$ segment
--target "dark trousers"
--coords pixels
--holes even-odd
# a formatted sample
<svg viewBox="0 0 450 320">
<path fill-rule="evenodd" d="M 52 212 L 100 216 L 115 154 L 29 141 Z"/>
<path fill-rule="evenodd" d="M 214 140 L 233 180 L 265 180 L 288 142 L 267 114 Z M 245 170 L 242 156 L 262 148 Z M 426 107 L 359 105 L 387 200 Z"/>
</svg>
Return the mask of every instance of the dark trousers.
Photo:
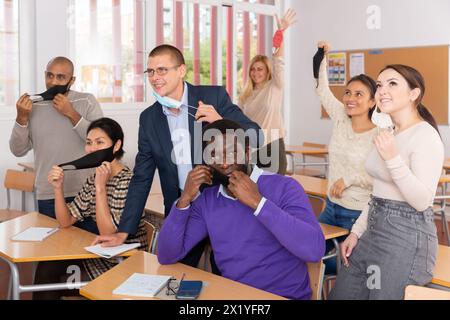
<svg viewBox="0 0 450 320">
<path fill-rule="evenodd" d="M 38 207 L 39 213 L 46 215 L 52 218 L 56 218 L 55 209 L 55 203 L 54 199 L 50 199 L 46 200 L 38 200 Z M 85 219 L 74 224 L 77 227 L 85 230 L 95 234 L 99 234 L 98 228 L 95 221 L 90 217 Z M 71 203 L 74 199 L 74 197 L 65 197 L 66 203 Z"/>
</svg>

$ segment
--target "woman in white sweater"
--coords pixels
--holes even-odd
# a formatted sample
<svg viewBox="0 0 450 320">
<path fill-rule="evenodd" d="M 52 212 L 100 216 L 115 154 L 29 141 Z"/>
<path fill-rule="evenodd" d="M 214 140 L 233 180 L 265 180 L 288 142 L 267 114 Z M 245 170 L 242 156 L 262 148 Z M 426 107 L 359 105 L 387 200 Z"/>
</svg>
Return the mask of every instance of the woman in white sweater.
<svg viewBox="0 0 450 320">
<path fill-rule="evenodd" d="M 247 82 L 239 99 L 239 105 L 246 116 L 257 123 L 263 129 L 265 146 L 258 151 L 258 165 L 269 171 L 285 174 L 287 165 L 284 142 L 285 130 L 281 112 L 283 95 L 284 61 L 283 56 L 284 52 L 283 43 L 283 32 L 294 23 L 295 11 L 290 8 L 281 20 L 277 18 L 278 30 L 274 37 L 274 43 L 273 66 L 268 57 L 263 55 L 257 55 L 250 62 Z"/>
<path fill-rule="evenodd" d="M 372 180 L 364 168 L 364 164 L 369 153 L 373 146 L 373 139 L 377 131 L 370 119 L 375 103 L 376 84 L 373 79 L 363 74 L 356 76 L 349 80 L 342 99 L 343 103 L 334 96 L 329 87 L 328 80 L 326 55 L 329 50 L 329 45 L 324 42 L 319 42 L 318 47 L 324 49 L 324 57 L 320 66 L 318 78 L 317 93 L 323 106 L 333 122 L 333 128 L 329 146 L 329 156 L 328 189 L 326 207 L 319 218 L 320 222 L 341 227 L 350 230 L 354 223 L 369 200 L 369 196 L 372 189 Z M 326 259 L 326 273 L 336 273 L 336 259 Z M 327 252 L 334 247 L 330 240 L 327 244 Z M 337 240 L 342 241 L 346 238 L 341 238 Z"/>
<path fill-rule="evenodd" d="M 382 130 L 375 139 L 375 148 L 370 154 L 366 162 L 366 169 L 373 178 L 373 194 L 370 201 L 353 227 L 351 233 L 342 245 L 342 256 L 345 267 L 341 268 L 334 287 L 330 295 L 330 299 L 403 299 L 406 285 L 424 285 L 431 281 L 438 243 L 432 206 L 444 160 L 444 148 L 434 119 L 422 103 L 425 90 L 423 77 L 416 69 L 402 65 L 389 65 L 379 73 L 377 84 L 376 102 L 381 111 L 390 115 L 395 126 L 394 131 Z"/>
</svg>

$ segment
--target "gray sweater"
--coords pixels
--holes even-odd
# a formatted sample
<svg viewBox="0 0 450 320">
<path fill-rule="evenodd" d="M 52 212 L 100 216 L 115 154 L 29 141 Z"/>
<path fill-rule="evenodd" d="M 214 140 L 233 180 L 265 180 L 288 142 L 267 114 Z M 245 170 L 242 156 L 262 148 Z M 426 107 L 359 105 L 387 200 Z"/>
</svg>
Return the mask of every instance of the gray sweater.
<svg viewBox="0 0 450 320">
<path fill-rule="evenodd" d="M 38 200 L 54 199 L 53 189 L 47 180 L 47 176 L 52 166 L 77 159 L 85 154 L 84 149 L 87 129 L 91 121 L 102 117 L 103 113 L 98 102 L 92 94 L 70 91 L 68 97 L 74 108 L 83 117 L 74 128 L 69 119 L 58 112 L 53 106 L 52 101 L 45 101 L 33 104 L 33 108 L 27 126 L 22 126 L 17 123 L 14 125 L 10 139 L 10 150 L 17 157 L 25 156 L 29 150 L 34 149 L 34 163 L 36 175 L 36 194 Z M 75 196 L 81 189 L 91 170 L 65 171 L 64 191 L 66 197 Z"/>
</svg>

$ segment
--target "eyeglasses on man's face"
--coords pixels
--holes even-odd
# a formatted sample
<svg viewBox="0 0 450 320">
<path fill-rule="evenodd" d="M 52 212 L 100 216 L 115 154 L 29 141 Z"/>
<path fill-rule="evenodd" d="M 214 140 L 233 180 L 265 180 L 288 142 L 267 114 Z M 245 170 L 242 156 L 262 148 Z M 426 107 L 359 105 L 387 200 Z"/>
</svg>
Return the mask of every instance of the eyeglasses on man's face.
<svg viewBox="0 0 450 320">
<path fill-rule="evenodd" d="M 48 80 L 52 80 L 56 78 L 59 81 L 65 81 L 71 79 L 72 77 L 68 75 L 64 74 L 55 74 L 49 71 L 45 71 L 45 75 Z"/>
<path fill-rule="evenodd" d="M 143 72 L 149 76 L 147 77 L 153 77 L 155 73 L 161 76 L 165 75 L 167 74 L 169 70 L 176 69 L 181 66 L 179 65 L 171 67 L 159 67 L 155 69 L 151 69 L 149 68 Z"/>
</svg>

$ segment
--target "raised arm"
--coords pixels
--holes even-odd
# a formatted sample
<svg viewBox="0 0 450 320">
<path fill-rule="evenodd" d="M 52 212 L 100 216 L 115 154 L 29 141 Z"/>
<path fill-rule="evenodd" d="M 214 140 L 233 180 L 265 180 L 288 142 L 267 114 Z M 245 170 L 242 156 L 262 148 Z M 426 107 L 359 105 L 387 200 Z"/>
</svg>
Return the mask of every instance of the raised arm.
<svg viewBox="0 0 450 320">
<path fill-rule="evenodd" d="M 32 112 L 33 104 L 30 99 L 28 94 L 23 94 L 19 99 L 16 104 L 17 114 L 15 123 L 11 134 L 9 143 L 11 152 L 16 156 L 19 157 L 26 155 L 28 151 L 32 149 L 32 143 L 30 135 L 29 126 L 29 118 Z"/>
<path fill-rule="evenodd" d="M 295 18 L 297 13 L 292 9 L 288 9 L 284 16 L 280 19 L 277 14 L 276 16 L 275 14 L 278 29 L 274 36 L 273 43 L 274 48 L 274 52 L 273 57 L 282 57 L 284 54 L 284 31 L 296 22 Z"/>
<path fill-rule="evenodd" d="M 316 90 L 318 96 L 322 105 L 332 120 L 337 120 L 347 116 L 345 112 L 343 103 L 336 98 L 332 92 L 329 86 L 328 77 L 326 55 L 328 54 L 330 46 L 326 42 L 322 41 L 318 43 L 318 48 L 324 48 L 324 57 L 320 65 L 318 83 Z"/>
<path fill-rule="evenodd" d="M 103 117 L 103 113 L 101 109 L 100 105 L 93 95 L 88 94 L 87 99 L 87 107 L 86 105 L 87 110 L 85 116 L 80 115 L 79 119 L 74 125 L 74 129 L 83 141 L 85 141 L 88 128 L 91 122 L 102 117 Z"/>
<path fill-rule="evenodd" d="M 309 200 L 302 187 L 294 180 L 290 178 L 280 178 L 274 181 L 274 187 L 283 189 L 283 195 L 279 205 L 274 203 L 259 192 L 258 185 L 251 180 L 249 176 L 239 171 L 236 171 L 231 174 L 228 188 L 240 202 L 255 210 L 254 214 L 259 221 L 275 236 L 282 246 L 283 246 L 293 254 L 305 262 L 318 261 L 322 258 L 325 251 L 325 240 L 319 224 L 312 210 Z"/>
<path fill-rule="evenodd" d="M 64 173 L 62 169 L 57 166 L 53 166 L 51 170 L 48 175 L 48 182 L 52 185 L 54 189 L 55 199 L 55 212 L 56 218 L 61 227 L 64 228 L 72 226 L 77 220 L 76 218 L 72 216 L 69 209 L 64 197 L 63 185 L 64 181 Z"/>
<path fill-rule="evenodd" d="M 175 263 L 180 260 L 198 243 L 206 237 L 208 233 L 202 214 L 202 208 L 204 199 L 199 193 L 200 186 L 204 183 L 208 184 L 212 184 L 212 177 L 210 169 L 202 165 L 196 167 L 189 173 L 186 181 L 185 188 L 179 200 L 173 205 L 169 215 L 166 219 L 160 233 L 158 243 L 158 259 L 161 264 L 170 264 Z"/>
</svg>

